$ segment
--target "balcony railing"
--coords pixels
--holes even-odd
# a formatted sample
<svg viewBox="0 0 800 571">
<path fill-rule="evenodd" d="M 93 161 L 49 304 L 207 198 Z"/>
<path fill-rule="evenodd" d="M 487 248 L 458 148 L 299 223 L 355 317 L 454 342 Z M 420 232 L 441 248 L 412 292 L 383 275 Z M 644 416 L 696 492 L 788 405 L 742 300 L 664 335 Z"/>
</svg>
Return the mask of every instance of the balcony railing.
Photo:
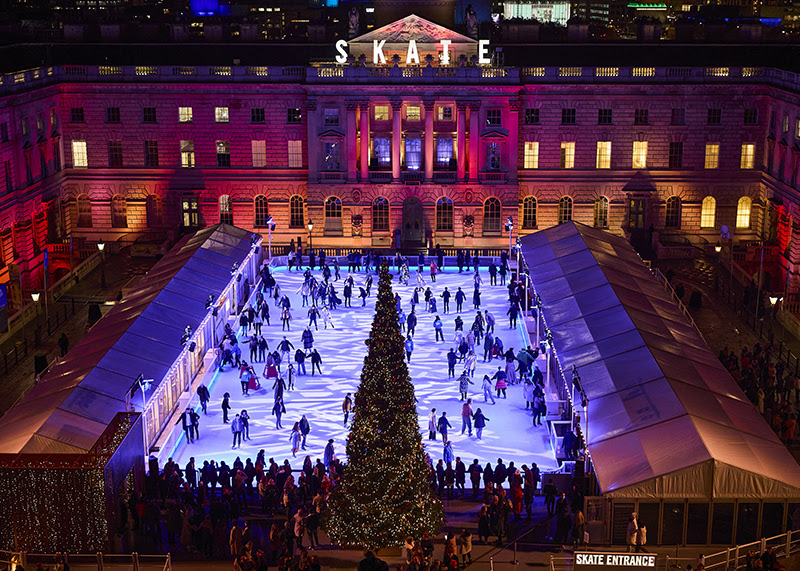
<svg viewBox="0 0 800 571">
<path fill-rule="evenodd" d="M 319 173 L 319 178 L 320 182 L 344 182 L 346 179 L 346 173 L 341 171 L 323 171 Z"/>
<path fill-rule="evenodd" d="M 424 181 L 424 172 L 416 170 L 411 171 L 403 171 L 402 176 L 404 182 L 420 182 L 420 183 Z"/>
<path fill-rule="evenodd" d="M 392 183 L 392 173 L 389 171 L 369 171 L 369 178 L 370 182 L 379 183 Z"/>
<path fill-rule="evenodd" d="M 457 173 L 450 171 L 442 171 L 438 172 L 434 171 L 433 178 L 435 183 L 444 184 L 455 184 L 457 181 Z"/>
<path fill-rule="evenodd" d="M 506 178 L 507 174 L 504 172 L 498 172 L 492 171 L 490 172 L 484 172 L 480 173 L 480 182 L 490 184 L 503 184 L 506 182 Z"/>
</svg>

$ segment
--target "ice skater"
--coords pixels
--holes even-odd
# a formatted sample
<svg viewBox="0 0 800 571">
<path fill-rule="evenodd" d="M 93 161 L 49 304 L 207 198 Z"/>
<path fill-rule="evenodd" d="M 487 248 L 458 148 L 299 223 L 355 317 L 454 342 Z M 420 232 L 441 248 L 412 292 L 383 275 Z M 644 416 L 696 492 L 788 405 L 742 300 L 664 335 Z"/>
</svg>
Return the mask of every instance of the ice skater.
<svg viewBox="0 0 800 571">
<path fill-rule="evenodd" d="M 412 338 L 407 336 L 404 346 L 407 358 L 407 361 L 410 363 L 412 352 L 413 354 L 414 347 L 414 343 Z"/>
<path fill-rule="evenodd" d="M 489 376 L 488 375 L 484 375 L 482 383 L 483 397 L 484 395 L 484 402 L 488 403 L 489 399 L 491 399 L 493 405 L 495 401 L 492 391 L 494 387 Z M 499 390 L 498 392 L 498 398 L 499 396 Z"/>
<path fill-rule="evenodd" d="M 276 417 L 276 429 L 281 429 L 281 417 L 286 411 L 283 401 L 283 397 L 277 397 L 272 410 L 272 414 Z"/>
<path fill-rule="evenodd" d="M 458 379 L 460 392 L 460 401 L 467 399 L 471 403 L 471 399 L 467 398 L 468 386 L 474 384 L 469 375 L 467 370 L 464 370 Z"/>
<path fill-rule="evenodd" d="M 448 428 L 453 428 L 446 417 L 446 413 L 447 412 L 443 411 L 441 416 L 438 420 L 437 424 L 438 432 L 442 434 L 443 441 L 446 445 L 448 438 Z"/>
</svg>

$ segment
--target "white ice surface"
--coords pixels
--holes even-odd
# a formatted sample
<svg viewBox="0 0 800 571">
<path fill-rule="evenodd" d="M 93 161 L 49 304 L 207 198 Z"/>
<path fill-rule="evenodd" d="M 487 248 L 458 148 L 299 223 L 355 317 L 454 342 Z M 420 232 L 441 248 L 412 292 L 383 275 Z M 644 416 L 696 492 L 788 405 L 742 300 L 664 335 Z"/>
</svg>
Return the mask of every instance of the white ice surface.
<svg viewBox="0 0 800 571">
<path fill-rule="evenodd" d="M 314 461 L 322 456 L 329 437 L 334 439 L 337 456 L 343 458 L 348 429 L 343 427 L 342 400 L 347 392 L 356 393 L 367 345 L 363 341 L 369 336 L 379 277 L 373 273 L 372 295 L 363 309 L 360 299 L 353 297 L 351 309 L 341 306 L 331 313 L 336 329 L 324 329 L 322 317 L 318 319 L 319 331 L 314 331 L 315 345 L 322 358 L 322 375 L 297 377 L 295 390 L 284 392 L 286 412 L 282 420 L 283 430 L 275 430 L 275 417 L 270 415 L 273 404 L 272 381 L 261 380 L 262 390 L 242 396 L 237 370 L 230 367 L 215 376 L 210 386 L 211 396 L 207 415 L 200 414 L 200 439 L 189 445 L 182 439 L 171 455 L 182 466 L 194 455 L 198 467 L 205 460 L 225 461 L 230 465 L 237 456 L 254 458 L 261 448 L 279 463 L 288 458 L 293 466 L 300 467 L 307 453 Z M 423 442 L 434 462 L 442 457 L 443 448 L 440 434 L 435 442 L 428 440 L 427 424 L 430 408 L 437 408 L 437 417 L 445 410 L 453 428 L 450 432 L 455 455 L 469 465 L 476 457 L 480 462 L 513 461 L 517 467 L 535 462 L 543 472 L 557 467 L 545 426 L 533 427 L 531 417 L 526 411 L 521 385 L 508 386 L 508 399 L 496 399 L 496 405 L 484 404 L 480 384 L 483 374 L 492 374 L 502 361 L 482 362 L 482 346 L 476 346 L 478 364 L 470 391 L 474 410 L 481 407 L 489 421 L 481 439 L 461 433 L 459 390 L 456 379 L 448 379 L 446 353 L 454 344 L 455 292 L 459 284 L 467 295 L 462 314 L 466 333 L 476 316 L 472 303 L 472 272 L 459 275 L 456 268 L 447 268 L 432 285 L 425 271 L 425 282 L 438 297 L 446 285 L 453 294 L 450 315 L 444 314 L 442 300 L 437 297 L 439 313 L 444 323 L 445 343 L 434 343 L 433 315 L 424 312 L 424 301 L 416 307 L 419 319 L 414 338 L 415 347 L 409 369 L 415 388 Z M 512 346 L 517 352 L 523 343 L 522 329 L 510 329 L 507 316 L 507 290 L 505 286 L 490 286 L 488 273 L 484 267 L 481 272 L 483 282 L 481 311 L 488 309 L 496 318 L 495 334 L 501 336 L 506 350 Z M 287 272 L 284 266 L 275 272 L 276 281 L 291 300 L 293 319 L 287 337 L 296 347 L 302 347 L 301 334 L 308 322 L 298 290 L 302 282 L 302 272 Z M 221 399 L 224 392 L 231 393 L 232 415 L 245 408 L 250 416 L 250 440 L 233 451 L 230 425 L 222 423 Z M 311 426 L 306 451 L 301 450 L 293 460 L 289 438 L 292 425 L 306 414 Z M 273 304 L 270 313 L 272 326 L 264 326 L 262 331 L 272 351 L 283 336 L 278 310 Z M 412 268 L 410 286 L 402 286 L 393 280 L 393 291 L 400 294 L 404 311 L 408 314 L 416 275 Z M 348 275 L 345 265 L 341 272 L 341 280 L 335 283 L 338 295 L 343 300 L 343 281 Z M 357 284 L 364 284 L 365 273 L 353 274 Z M 249 358 L 248 344 L 242 344 L 243 358 Z M 255 363 L 256 371 L 261 374 L 265 364 Z M 311 363 L 307 360 L 307 371 L 311 373 Z M 285 377 L 286 363 L 280 367 Z M 456 376 L 462 371 L 456 366 Z"/>
</svg>

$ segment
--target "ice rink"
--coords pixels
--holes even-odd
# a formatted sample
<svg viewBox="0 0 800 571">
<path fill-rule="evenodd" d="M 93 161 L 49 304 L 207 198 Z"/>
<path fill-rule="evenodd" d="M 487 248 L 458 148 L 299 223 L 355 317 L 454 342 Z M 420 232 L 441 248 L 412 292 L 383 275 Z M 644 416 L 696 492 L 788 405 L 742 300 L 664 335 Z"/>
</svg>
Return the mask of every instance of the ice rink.
<svg viewBox="0 0 800 571">
<path fill-rule="evenodd" d="M 332 313 L 335 329 L 325 328 L 321 317 L 318 331 L 313 330 L 315 345 L 322 358 L 322 375 L 297 376 L 295 390 L 284 392 L 286 413 L 283 417 L 281 431 L 274 426 L 272 381 L 261 380 L 262 389 L 247 396 L 242 395 L 237 369 L 227 366 L 224 372 L 214 374 L 210 386 L 211 398 L 207 415 L 200 414 L 200 438 L 190 445 L 182 438 L 171 454 L 182 466 L 194 455 L 198 467 L 205 460 L 226 461 L 229 465 L 237 456 L 254 458 L 261 448 L 279 463 L 288 458 L 293 466 L 300 467 L 306 455 L 321 459 L 327 440 L 333 437 L 337 456 L 343 459 L 348 428 L 343 427 L 342 402 L 347 392 L 356 393 L 374 309 L 378 278 L 374 273 L 372 294 L 364 308 L 354 296 L 351 309 L 340 306 Z M 535 462 L 543 472 L 557 467 L 546 426 L 534 427 L 523 398 L 521 385 L 508 386 L 507 397 L 484 403 L 480 384 L 484 374 L 492 375 L 504 361 L 482 362 L 483 348 L 476 343 L 478 363 L 470 393 L 473 400 L 473 410 L 482 409 L 488 420 L 482 440 L 461 433 L 461 403 L 457 379 L 448 379 L 446 354 L 454 345 L 455 298 L 451 298 L 451 312 L 445 315 L 440 295 L 446 285 L 453 294 L 460 285 L 467 295 L 461 314 L 467 332 L 476 314 L 472 303 L 473 273 L 458 274 L 457 268 L 446 268 L 432 285 L 426 270 L 424 279 L 437 297 L 439 314 L 444 323 L 445 342 L 434 342 L 433 314 L 426 313 L 423 296 L 417 310 L 419 319 L 414 338 L 415 348 L 408 368 L 415 387 L 423 441 L 434 463 L 442 457 L 443 448 L 440 434 L 436 442 L 428 440 L 427 422 L 431 408 L 437 408 L 437 417 L 445 410 L 453 427 L 450 431 L 454 454 L 468 464 L 476 457 L 480 462 L 513 461 L 518 466 Z M 274 271 L 277 282 L 292 303 L 291 331 L 282 333 L 278 307 L 270 306 L 271 326 L 263 326 L 262 333 L 273 351 L 284 334 L 295 347 L 302 347 L 301 333 L 308 324 L 307 311 L 298 292 L 303 280 L 301 272 L 288 272 L 284 266 Z M 506 286 L 489 286 L 488 270 L 481 268 L 482 286 L 481 311 L 488 309 L 496 318 L 495 334 L 500 336 L 506 350 L 512 346 L 516 353 L 523 344 L 522 328 L 511 329 L 506 314 L 508 307 Z M 246 408 L 250 416 L 250 439 L 233 451 L 230 424 L 222 424 L 221 400 L 225 391 L 231 394 L 232 415 Z M 305 413 L 311 426 L 306 449 L 293 458 L 289 439 L 292 427 Z M 416 273 L 412 269 L 409 287 L 393 282 L 393 291 L 401 296 L 403 310 L 409 314 Z M 341 272 L 341 280 L 335 283 L 338 296 L 343 299 L 343 281 L 348 275 L 345 265 Z M 353 275 L 357 285 L 363 284 L 366 277 L 363 271 Z M 249 345 L 242 344 L 243 358 L 249 359 Z M 264 369 L 264 363 L 254 363 L 259 375 Z M 281 369 L 285 376 L 286 366 L 283 362 Z M 456 377 L 462 372 L 457 364 Z"/>
</svg>

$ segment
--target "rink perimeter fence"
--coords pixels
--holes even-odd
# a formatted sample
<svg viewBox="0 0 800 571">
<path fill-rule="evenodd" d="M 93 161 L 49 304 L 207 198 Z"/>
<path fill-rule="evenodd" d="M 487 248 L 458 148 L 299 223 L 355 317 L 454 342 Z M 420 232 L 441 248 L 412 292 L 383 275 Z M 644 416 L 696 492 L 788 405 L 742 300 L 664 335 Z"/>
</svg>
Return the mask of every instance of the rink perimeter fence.
<svg viewBox="0 0 800 571">
<path fill-rule="evenodd" d="M 747 568 L 748 553 L 753 552 L 760 555 L 770 546 L 778 559 L 797 556 L 800 552 L 800 530 L 786 532 L 769 538 L 762 538 L 758 541 L 728 548 L 709 555 L 701 555 L 697 558 L 679 557 L 658 554 L 654 571 L 683 571 L 689 564 L 696 568 L 701 562 L 707 571 L 736 571 Z M 573 571 L 573 556 L 550 555 L 549 571 Z M 495 562 L 502 561 L 501 557 L 494 557 Z"/>
<path fill-rule="evenodd" d="M 170 552 L 164 555 L 141 555 L 137 553 L 125 554 L 107 554 L 99 552 L 95 554 L 69 554 L 65 553 L 49 554 L 40 554 L 21 552 L 15 552 L 0 550 L 0 571 L 33 571 L 40 561 L 47 570 L 53 568 L 55 564 L 55 559 L 59 554 L 70 566 L 71 571 L 169 571 L 173 570 Z"/>
</svg>

